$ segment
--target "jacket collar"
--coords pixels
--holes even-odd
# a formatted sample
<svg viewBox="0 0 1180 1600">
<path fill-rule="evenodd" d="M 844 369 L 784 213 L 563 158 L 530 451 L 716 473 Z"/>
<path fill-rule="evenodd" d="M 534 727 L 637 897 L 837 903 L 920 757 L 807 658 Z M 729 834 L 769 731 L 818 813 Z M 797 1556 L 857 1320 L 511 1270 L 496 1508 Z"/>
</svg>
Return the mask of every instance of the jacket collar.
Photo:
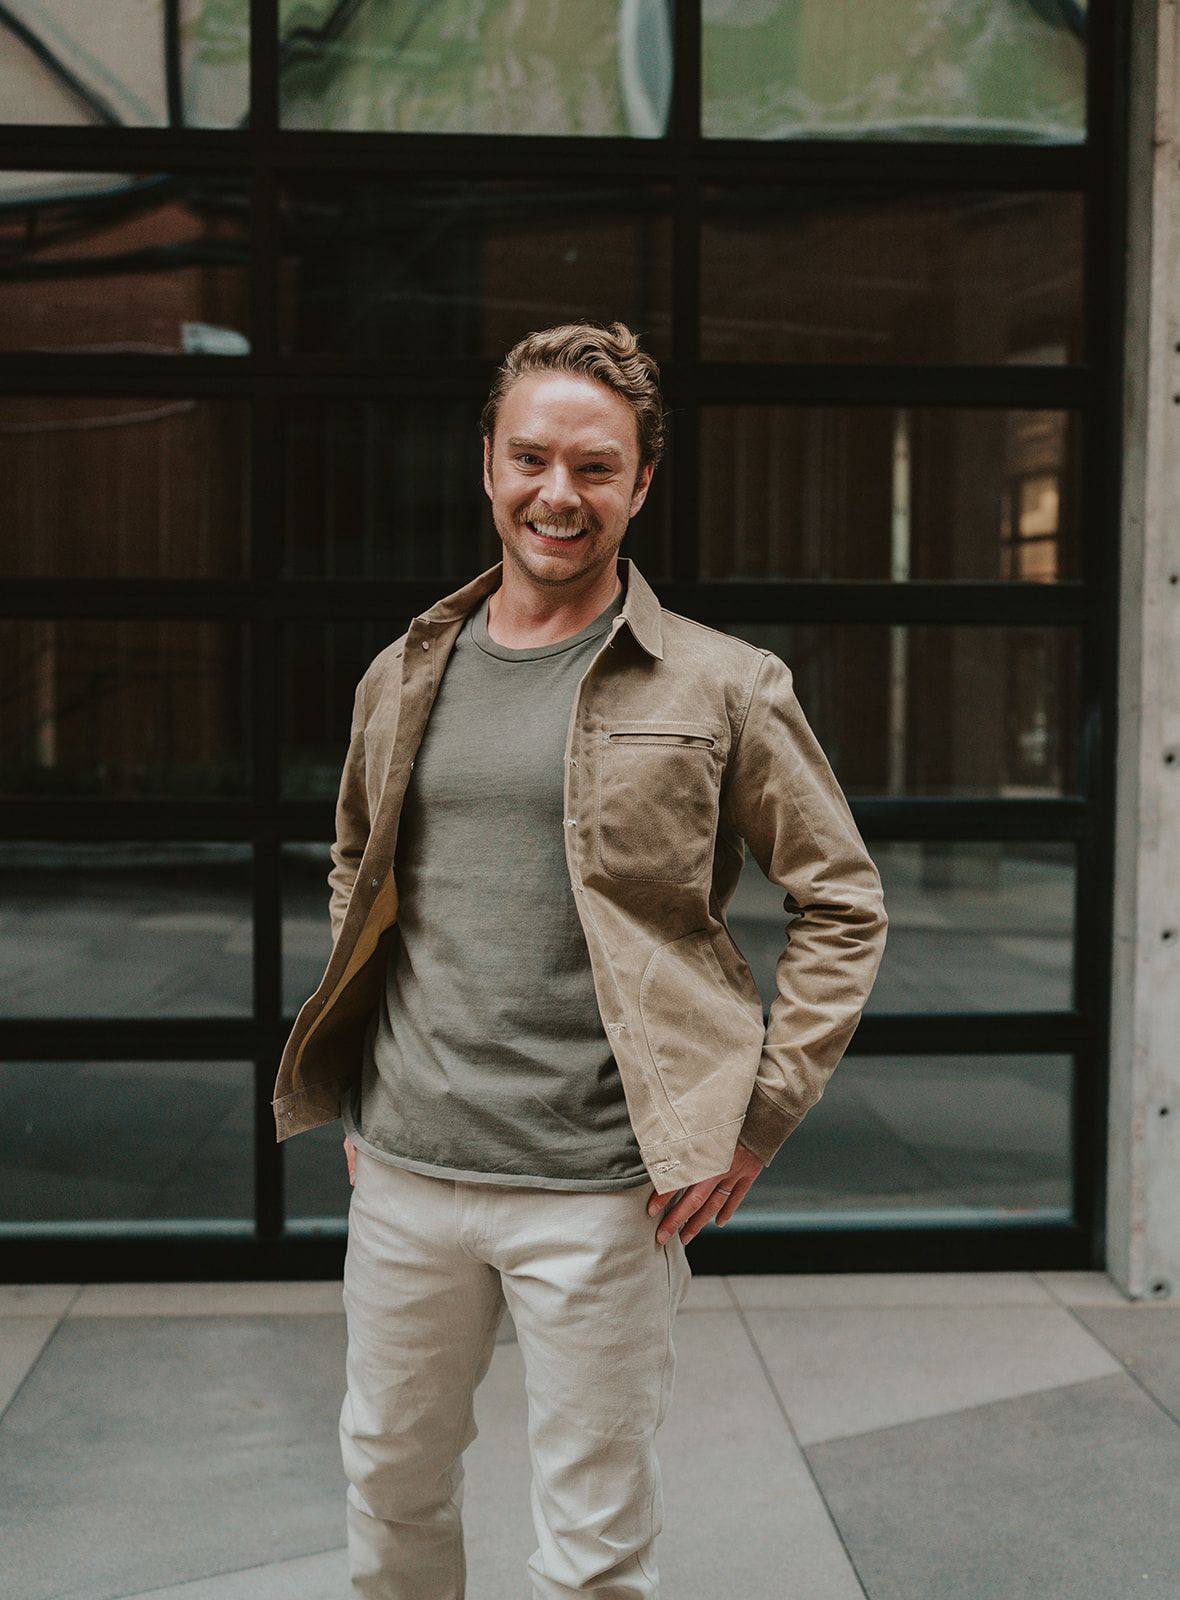
<svg viewBox="0 0 1180 1600">
<path fill-rule="evenodd" d="M 619 575 L 626 587 L 620 621 L 628 626 L 637 643 L 653 658 L 662 659 L 661 605 L 656 595 L 630 558 L 618 557 Z M 435 603 L 416 620 L 428 625 L 441 625 L 460 620 L 477 607 L 482 599 L 500 586 L 503 566 L 502 560 L 459 589 Z"/>
</svg>

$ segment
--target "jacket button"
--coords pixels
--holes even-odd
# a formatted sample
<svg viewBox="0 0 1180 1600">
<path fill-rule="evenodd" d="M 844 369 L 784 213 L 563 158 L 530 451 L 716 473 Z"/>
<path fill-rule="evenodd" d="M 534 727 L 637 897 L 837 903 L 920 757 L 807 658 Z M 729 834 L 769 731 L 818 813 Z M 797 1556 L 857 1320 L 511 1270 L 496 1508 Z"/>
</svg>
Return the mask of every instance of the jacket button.
<svg viewBox="0 0 1180 1600">
<path fill-rule="evenodd" d="M 421 644 L 422 649 L 426 650 L 430 648 L 429 640 L 423 640 Z"/>
<path fill-rule="evenodd" d="M 375 878 L 371 880 L 371 887 L 375 889 L 379 887 L 379 880 Z"/>
</svg>

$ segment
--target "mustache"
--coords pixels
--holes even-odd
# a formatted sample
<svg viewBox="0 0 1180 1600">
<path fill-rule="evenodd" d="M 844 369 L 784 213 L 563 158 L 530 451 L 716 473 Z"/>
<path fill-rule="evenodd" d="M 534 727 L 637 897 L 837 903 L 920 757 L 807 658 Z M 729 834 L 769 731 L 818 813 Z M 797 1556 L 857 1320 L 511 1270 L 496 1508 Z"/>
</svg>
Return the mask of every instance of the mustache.
<svg viewBox="0 0 1180 1600">
<path fill-rule="evenodd" d="M 581 514 L 556 514 L 542 510 L 539 506 L 533 505 L 516 514 L 515 521 L 520 526 L 540 522 L 564 532 L 570 532 L 586 530 L 597 531 L 600 525 L 598 519 Z"/>
</svg>

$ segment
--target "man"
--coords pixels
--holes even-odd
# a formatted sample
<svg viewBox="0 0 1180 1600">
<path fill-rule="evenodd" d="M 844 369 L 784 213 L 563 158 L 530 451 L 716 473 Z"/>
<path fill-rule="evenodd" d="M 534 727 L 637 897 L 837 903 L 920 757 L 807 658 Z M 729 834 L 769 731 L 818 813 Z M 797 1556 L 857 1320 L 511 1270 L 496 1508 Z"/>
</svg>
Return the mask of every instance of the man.
<svg viewBox="0 0 1180 1600">
<path fill-rule="evenodd" d="M 378 1600 L 460 1600 L 465 1592 L 461 1454 L 475 1436 L 471 1397 L 488 1368 L 500 1315 L 510 1307 L 526 1368 L 536 1550 L 527 1563 L 534 1600 L 590 1594 L 609 1600 L 656 1596 L 663 1489 L 653 1439 L 667 1412 L 674 1370 L 673 1320 L 691 1276 L 684 1247 L 708 1222 L 725 1223 L 823 1088 L 852 1034 L 876 975 L 886 926 L 879 881 L 838 785 L 793 696 L 790 671 L 776 656 L 665 610 L 619 545 L 648 490 L 665 438 L 657 369 L 628 328 L 563 325 L 525 338 L 506 357 L 484 411 L 484 480 L 504 560 L 425 612 L 372 663 L 357 689 L 329 877 L 334 948 L 320 987 L 301 1010 L 283 1056 L 274 1098 L 279 1139 L 342 1115 L 352 1192 L 344 1286 L 349 1342 L 341 1428 L 353 1592 Z M 794 913 L 769 1019 L 725 919 L 746 841 Z"/>
</svg>

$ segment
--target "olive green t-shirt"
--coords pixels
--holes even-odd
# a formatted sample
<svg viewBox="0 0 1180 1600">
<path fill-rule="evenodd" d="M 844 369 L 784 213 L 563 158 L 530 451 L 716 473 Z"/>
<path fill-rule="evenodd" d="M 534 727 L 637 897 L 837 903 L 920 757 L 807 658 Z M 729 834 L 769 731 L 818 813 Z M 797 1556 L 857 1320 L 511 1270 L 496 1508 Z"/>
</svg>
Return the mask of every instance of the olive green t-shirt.
<svg viewBox="0 0 1180 1600">
<path fill-rule="evenodd" d="M 624 602 L 621 593 L 590 625 L 557 644 L 524 649 L 503 648 L 487 635 L 487 598 L 466 620 L 448 659 L 404 799 L 395 860 L 400 910 L 390 943 L 385 985 L 366 1039 L 361 1081 L 343 1110 L 346 1131 L 358 1146 L 380 1159 L 421 1172 L 482 1182 L 589 1190 L 624 1188 L 648 1181 L 601 1016 L 565 855 L 563 805 L 566 740 L 576 687 Z"/>
</svg>

